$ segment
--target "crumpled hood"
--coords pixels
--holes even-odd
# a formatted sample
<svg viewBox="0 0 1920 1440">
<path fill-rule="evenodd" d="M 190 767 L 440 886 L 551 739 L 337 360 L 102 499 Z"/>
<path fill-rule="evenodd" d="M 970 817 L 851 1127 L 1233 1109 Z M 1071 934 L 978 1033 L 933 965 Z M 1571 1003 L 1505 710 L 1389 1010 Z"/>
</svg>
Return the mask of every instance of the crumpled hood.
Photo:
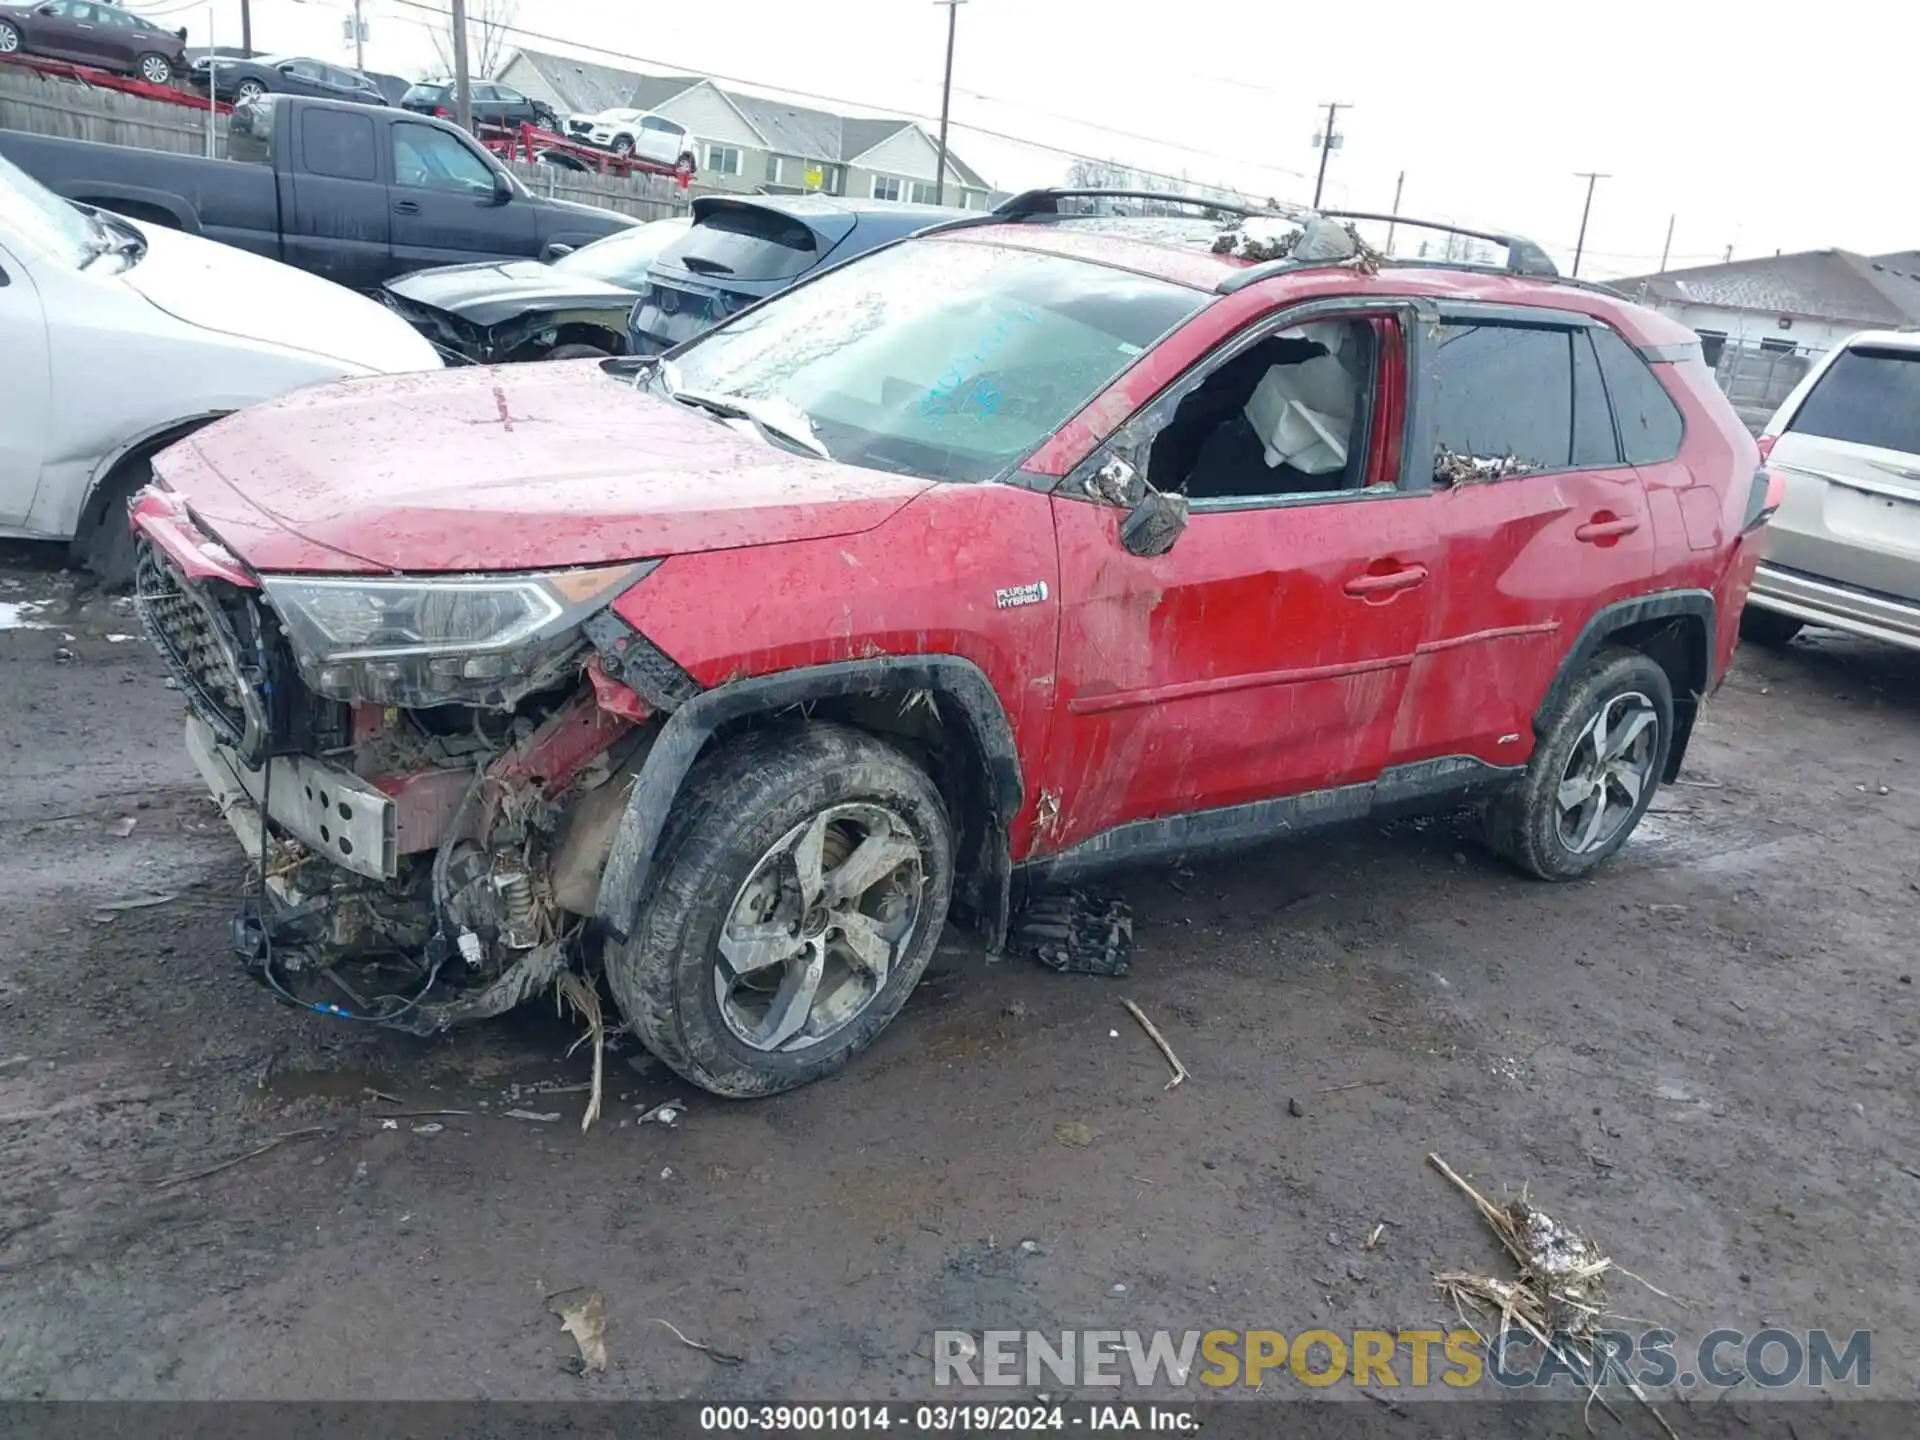
<svg viewBox="0 0 1920 1440">
<path fill-rule="evenodd" d="M 381 304 L 329 281 L 237 248 L 149 223 L 138 224 L 148 248 L 139 261 L 116 277 L 160 310 L 199 329 L 324 357 L 363 374 L 381 374 L 442 368 L 441 358 L 413 328 Z"/>
<path fill-rule="evenodd" d="M 502 263 L 480 263 L 418 271 L 387 282 L 385 289 L 406 300 L 461 316 L 485 327 L 538 306 L 581 304 L 624 309 L 630 307 L 635 293 L 589 275 L 556 268 L 537 261 L 525 260 Z"/>
<path fill-rule="evenodd" d="M 453 370 L 312 387 L 214 423 L 161 454 L 154 464 L 159 478 L 184 498 L 198 522 L 258 571 L 401 572 L 500 571 L 581 565 L 853 534 L 878 526 L 932 483 L 788 453 L 701 412 L 632 389 L 592 360 Z"/>
</svg>

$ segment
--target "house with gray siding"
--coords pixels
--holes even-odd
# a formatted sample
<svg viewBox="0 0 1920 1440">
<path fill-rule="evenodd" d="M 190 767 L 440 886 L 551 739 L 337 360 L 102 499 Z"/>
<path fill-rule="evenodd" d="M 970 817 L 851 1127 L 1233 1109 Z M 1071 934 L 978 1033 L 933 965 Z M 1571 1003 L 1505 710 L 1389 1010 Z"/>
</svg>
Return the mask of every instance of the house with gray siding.
<svg viewBox="0 0 1920 1440">
<path fill-rule="evenodd" d="M 704 76 L 647 75 L 524 48 L 514 53 L 496 78 L 568 116 L 618 108 L 649 109 L 684 126 L 696 142 L 701 186 L 747 193 L 822 193 L 865 199 L 934 204 L 939 147 L 921 126 L 906 120 L 851 117 L 727 89 Z M 986 210 L 991 186 L 948 149 L 944 203 Z"/>
</svg>

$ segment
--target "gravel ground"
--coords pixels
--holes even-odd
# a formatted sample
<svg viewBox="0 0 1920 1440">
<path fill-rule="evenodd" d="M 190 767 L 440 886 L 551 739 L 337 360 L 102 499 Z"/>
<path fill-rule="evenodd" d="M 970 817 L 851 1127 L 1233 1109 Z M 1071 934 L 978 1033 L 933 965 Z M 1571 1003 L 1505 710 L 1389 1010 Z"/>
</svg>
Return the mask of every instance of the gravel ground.
<svg viewBox="0 0 1920 1440">
<path fill-rule="evenodd" d="M 1778 655 L 1744 651 L 1673 786 L 1627 851 L 1595 881 L 1558 887 L 1517 879 L 1447 820 L 1410 822 L 1119 881 L 1137 916 L 1137 961 L 1124 981 L 1056 976 L 951 936 L 897 1024 L 842 1077 L 771 1101 L 732 1105 L 692 1092 L 624 1047 L 611 1056 L 608 1118 L 580 1133 L 588 1061 L 550 1011 L 513 1016 L 431 1043 L 327 1022 L 278 1006 L 230 960 L 224 935 L 243 866 L 180 749 L 179 706 L 130 618 L 15 548 L 0 574 L 0 615 L 0 1035 L 0 1397 L 830 1398 L 926 1396 L 935 1328 L 1447 1327 L 1434 1269 L 1504 1270 L 1488 1232 L 1425 1158 L 1434 1151 L 1496 1199 L 1519 1187 L 1672 1298 L 1628 1288 L 1621 1309 L 1696 1335 L 1714 1326 L 1873 1329 L 1874 1393 L 1919 1398 L 1920 1160 L 1915 1104 L 1920 827 L 1920 658 L 1814 633 Z M 580 1377 L 546 1297 L 588 1284 L 606 1295 L 608 1369 Z M 1119 1002 L 1124 995 L 1153 1017 L 1193 1074 L 1181 1088 Z M 679 1129 L 632 1123 L 640 1106 L 686 1100 Z M 561 1114 L 554 1124 L 505 1118 L 512 1108 Z"/>
</svg>

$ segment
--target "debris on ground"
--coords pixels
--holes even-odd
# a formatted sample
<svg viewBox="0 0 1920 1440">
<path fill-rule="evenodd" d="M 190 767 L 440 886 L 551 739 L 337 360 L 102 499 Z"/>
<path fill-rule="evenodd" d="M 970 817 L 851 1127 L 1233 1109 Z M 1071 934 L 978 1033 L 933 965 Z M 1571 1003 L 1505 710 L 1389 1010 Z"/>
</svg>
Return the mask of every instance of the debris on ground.
<svg viewBox="0 0 1920 1440">
<path fill-rule="evenodd" d="M 1173 1074 L 1163 1089 L 1174 1088 L 1190 1077 L 1190 1073 L 1179 1059 L 1162 1034 L 1136 1003 L 1123 997 L 1122 1003 L 1144 1030 L 1166 1059 Z"/>
<path fill-rule="evenodd" d="M 739 1365 L 744 1363 L 744 1357 L 691 1339 L 669 1321 L 656 1317 L 648 1317 L 649 1322 L 664 1326 L 685 1346 L 705 1353 L 716 1362 L 727 1365 Z"/>
<path fill-rule="evenodd" d="M 562 1330 L 573 1337 L 579 1349 L 578 1368 L 574 1373 L 603 1372 L 607 1367 L 605 1343 L 606 1311 L 604 1295 L 596 1290 L 575 1290 L 552 1296 L 549 1301 L 549 1310 L 562 1320 Z"/>
<path fill-rule="evenodd" d="M 107 826 L 108 833 L 115 838 L 127 838 L 132 834 L 137 825 L 136 817 L 124 816 L 116 819 Z"/>
<path fill-rule="evenodd" d="M 1436 484 L 1457 485 L 1488 482 L 1525 474 L 1534 467 L 1511 454 L 1500 456 L 1480 456 L 1456 452 L 1443 445 L 1437 448 L 1434 463 L 1433 479 Z"/>
<path fill-rule="evenodd" d="M 561 1117 L 560 1112 L 536 1112 L 529 1110 L 516 1108 L 504 1111 L 505 1117 L 524 1121 L 540 1123 L 553 1123 L 559 1121 Z"/>
<path fill-rule="evenodd" d="M 411 1127 L 411 1133 L 418 1135 L 430 1136 L 442 1133 L 446 1127 L 438 1122 L 430 1122 Z"/>
<path fill-rule="evenodd" d="M 1524 1189 L 1517 1198 L 1496 1207 L 1436 1155 L 1429 1153 L 1429 1162 L 1472 1201 L 1519 1269 L 1515 1281 L 1465 1271 L 1436 1271 L 1433 1283 L 1465 1320 L 1469 1308 L 1487 1320 L 1497 1320 L 1498 1337 L 1517 1327 L 1568 1364 L 1576 1376 L 1584 1377 L 1591 1400 L 1619 1419 L 1597 1388 L 1608 1379 L 1621 1379 L 1673 1440 L 1675 1432 L 1653 1407 L 1643 1388 L 1609 1356 L 1603 1363 L 1603 1351 L 1593 1335 L 1598 1323 L 1609 1314 L 1604 1279 L 1616 1267 L 1592 1242 L 1531 1204 Z M 1496 1342 L 1480 1336 L 1490 1350 Z"/>
<path fill-rule="evenodd" d="M 330 1126 L 313 1126 L 283 1133 L 248 1151 L 203 1169 L 163 1178 L 153 1183 L 162 1187 L 184 1184 L 214 1176 L 270 1152 L 284 1144 L 329 1132 Z"/>
<path fill-rule="evenodd" d="M 1085 1122 L 1079 1121 L 1067 1121 L 1056 1124 L 1054 1131 L 1055 1138 L 1062 1144 L 1079 1148 L 1089 1147 L 1101 1132 Z"/>
<path fill-rule="evenodd" d="M 1307 1112 L 1304 1104 L 1298 1097 L 1289 1098 L 1288 1107 L 1289 1114 L 1296 1118 L 1304 1118 Z"/>
<path fill-rule="evenodd" d="M 178 899 L 178 892 L 156 892 L 132 895 L 118 900 L 103 902 L 95 906 L 91 918 L 94 923 L 109 923 L 120 913 L 163 906 Z"/>
<path fill-rule="evenodd" d="M 1023 909 L 1014 920 L 1008 948 L 1030 956 L 1056 972 L 1118 976 L 1126 974 L 1130 964 L 1133 930 L 1130 910 L 1123 901 L 1100 899 L 1084 891 L 1068 889 L 1041 896 Z"/>
<path fill-rule="evenodd" d="M 568 1052 L 569 1057 L 581 1044 L 591 1041 L 593 1048 L 593 1066 L 589 1101 L 581 1121 L 581 1131 L 586 1132 L 601 1112 L 603 1090 L 605 1029 L 597 989 L 573 971 L 564 971 L 555 983 L 556 1005 L 571 1008 L 586 1027 L 585 1032 Z"/>
<path fill-rule="evenodd" d="M 642 1125 L 650 1123 L 657 1123 L 668 1129 L 677 1128 L 684 1114 L 685 1108 L 684 1101 L 672 1100 L 655 1106 L 637 1117 L 636 1123 Z"/>
</svg>

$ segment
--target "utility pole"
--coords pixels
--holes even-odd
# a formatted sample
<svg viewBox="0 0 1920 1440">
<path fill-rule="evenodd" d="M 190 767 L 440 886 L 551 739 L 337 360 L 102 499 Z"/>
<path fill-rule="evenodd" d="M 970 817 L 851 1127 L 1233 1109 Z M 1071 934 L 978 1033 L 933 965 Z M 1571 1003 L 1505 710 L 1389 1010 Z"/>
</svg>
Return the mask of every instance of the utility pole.
<svg viewBox="0 0 1920 1440">
<path fill-rule="evenodd" d="M 1576 172 L 1576 177 L 1588 178 L 1588 185 L 1572 269 L 1572 277 L 1577 279 L 1584 248 L 1584 242 L 1590 214 L 1594 189 L 1598 179 L 1611 178 L 1608 174 L 1599 172 Z"/>
<path fill-rule="evenodd" d="M 1348 102 L 1331 102 L 1326 105 L 1327 115 L 1325 132 L 1316 137 L 1315 143 L 1322 149 L 1312 207 L 1317 211 L 1320 205 L 1329 156 L 1332 150 L 1338 146 L 1343 138 L 1334 130 L 1339 109 L 1354 108 Z"/>
<path fill-rule="evenodd" d="M 357 71 L 364 71 L 364 44 L 365 28 L 363 16 L 363 0 L 354 0 L 353 15 L 355 54 L 355 67 Z"/>
<path fill-rule="evenodd" d="M 469 66 L 466 0 L 451 0 L 451 15 L 453 52 L 457 101 L 456 110 L 457 122 L 462 129 L 473 133 L 473 118 Z"/>
<path fill-rule="evenodd" d="M 1404 170 L 1398 173 L 1394 198 L 1390 214 L 1396 217 L 1400 210 L 1405 174 Z M 1392 255 L 1396 228 L 1395 223 L 1390 221 L 1386 239 L 1385 254 Z"/>
<path fill-rule="evenodd" d="M 944 204 L 945 173 L 947 166 L 950 100 L 958 6 L 966 0 L 934 0 L 934 4 L 944 4 L 949 9 L 949 19 L 940 115 L 935 204 Z"/>
<path fill-rule="evenodd" d="M 250 0 L 241 0 L 240 9 L 242 36 L 242 48 L 248 58 L 253 55 Z M 210 67 L 209 75 L 214 73 Z"/>
<path fill-rule="evenodd" d="M 1669 225 L 1667 231 L 1660 262 L 1659 271 L 1663 274 L 1667 268 L 1677 215 L 1670 215 Z"/>
</svg>

